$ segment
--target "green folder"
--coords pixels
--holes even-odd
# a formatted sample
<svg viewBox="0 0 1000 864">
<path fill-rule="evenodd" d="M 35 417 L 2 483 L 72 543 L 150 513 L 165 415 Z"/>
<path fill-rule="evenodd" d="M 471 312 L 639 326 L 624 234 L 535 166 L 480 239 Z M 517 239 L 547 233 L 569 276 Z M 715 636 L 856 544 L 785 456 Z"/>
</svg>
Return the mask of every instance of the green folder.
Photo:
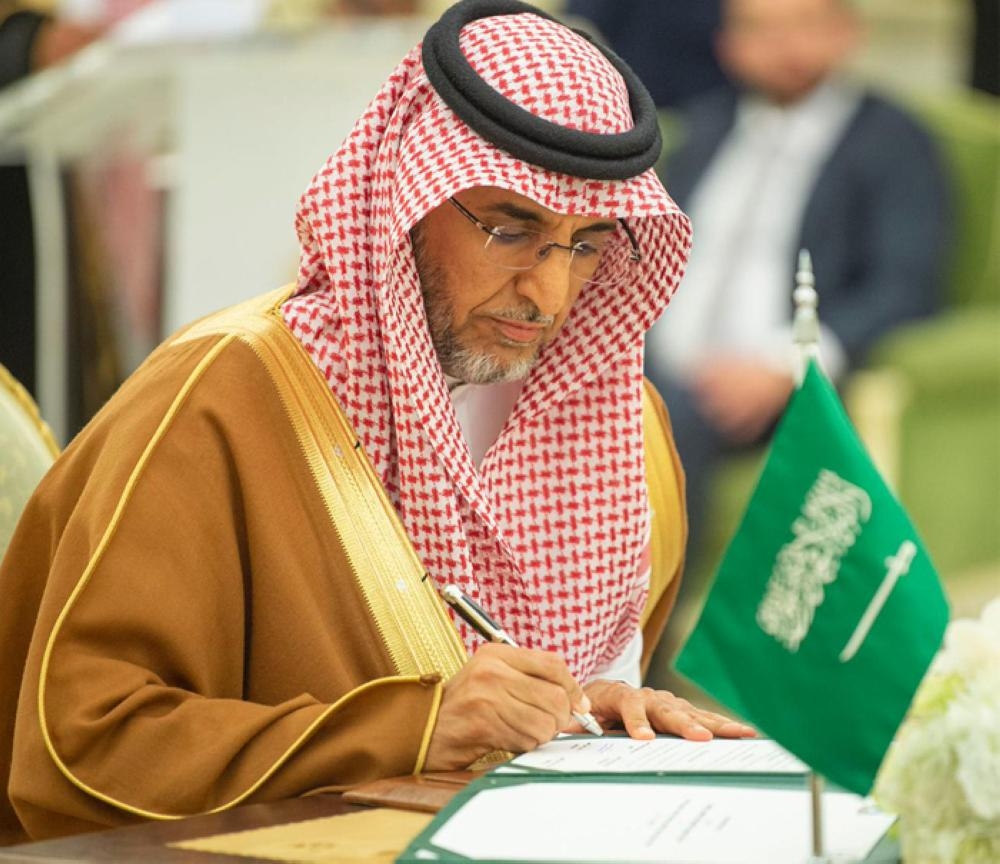
<svg viewBox="0 0 1000 864">
<path fill-rule="evenodd" d="M 788 789 L 805 790 L 806 778 L 802 776 L 760 778 L 677 775 L 620 775 L 508 774 L 492 772 L 472 783 L 456 796 L 413 841 L 396 860 L 401 864 L 425 864 L 429 861 L 476 861 L 488 864 L 580 864 L 586 861 L 612 861 L 622 864 L 663 860 L 647 857 L 631 857 L 617 853 L 586 859 L 577 851 L 570 856 L 550 850 L 539 857 L 537 851 L 521 848 L 511 857 L 489 857 L 493 852 L 473 857 L 435 843 L 443 827 L 466 808 L 471 806 L 483 792 L 532 784 L 547 787 L 542 796 L 565 794 L 566 784 L 590 784 L 594 786 L 609 786 L 609 795 L 618 784 L 647 785 L 651 791 L 666 784 L 717 789 L 775 790 Z M 885 834 L 861 864 L 896 864 L 899 860 L 898 846 L 890 834 Z M 503 821 L 499 813 L 489 829 L 507 837 L 516 836 L 519 826 Z M 568 819 L 561 824 L 552 823 L 552 834 L 558 834 L 560 827 L 574 834 L 580 829 L 580 819 Z M 804 851 L 801 864 L 806 864 L 810 856 Z M 594 790 L 601 800 L 609 800 L 606 795 Z"/>
</svg>

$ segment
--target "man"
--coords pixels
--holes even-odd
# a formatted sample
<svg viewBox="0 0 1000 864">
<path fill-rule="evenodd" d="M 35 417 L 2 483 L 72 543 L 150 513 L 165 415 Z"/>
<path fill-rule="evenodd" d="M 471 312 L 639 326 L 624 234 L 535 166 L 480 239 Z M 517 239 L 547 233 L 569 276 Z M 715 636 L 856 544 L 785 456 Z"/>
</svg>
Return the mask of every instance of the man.
<svg viewBox="0 0 1000 864">
<path fill-rule="evenodd" d="M 665 307 L 684 267 L 689 227 L 650 169 L 660 149 L 652 103 L 630 71 L 566 28 L 520 3 L 474 1 L 453 6 L 392 75 L 302 199 L 298 219 L 302 253 L 298 285 L 199 321 L 161 346 L 71 445 L 30 502 L 0 572 L 6 614 L 0 624 L 0 738 L 11 803 L 3 818 L 7 838 L 54 836 L 142 818 L 168 818 L 351 785 L 381 776 L 463 767 L 496 750 L 529 750 L 571 725 L 571 709 L 644 739 L 665 730 L 698 740 L 754 732 L 662 692 L 639 689 L 640 656 L 651 651 L 671 599 L 684 538 L 678 474 L 663 416 L 647 393 L 644 431 L 641 335 Z M 436 591 L 450 582 L 479 601 L 522 647 L 488 645 L 446 611 Z M 657 457 L 644 466 L 643 435 Z"/>
<path fill-rule="evenodd" d="M 693 545 L 701 525 L 706 475 L 721 453 L 761 442 L 779 417 L 793 386 L 790 323 L 795 264 L 800 248 L 811 251 L 820 299 L 821 353 L 828 372 L 836 379 L 862 360 L 871 346 L 894 325 L 932 312 L 939 292 L 947 241 L 948 216 L 944 173 L 928 135 L 900 109 L 846 81 L 841 72 L 860 40 L 860 24 L 848 0 L 727 0 L 718 44 L 720 60 L 743 93 L 721 92 L 697 99 L 684 115 L 685 138 L 669 159 L 665 174 L 673 195 L 692 217 L 697 237 L 678 304 L 651 332 L 647 341 L 647 372 L 666 399 L 686 474 Z"/>
</svg>

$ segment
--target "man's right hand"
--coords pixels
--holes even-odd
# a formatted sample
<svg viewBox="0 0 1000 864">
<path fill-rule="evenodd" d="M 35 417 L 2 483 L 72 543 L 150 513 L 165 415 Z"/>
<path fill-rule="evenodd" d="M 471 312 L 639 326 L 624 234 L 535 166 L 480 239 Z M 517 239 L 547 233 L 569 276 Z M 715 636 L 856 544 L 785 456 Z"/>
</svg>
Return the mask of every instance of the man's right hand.
<svg viewBox="0 0 1000 864">
<path fill-rule="evenodd" d="M 467 664 L 445 685 L 443 698 L 424 768 L 428 771 L 454 770 L 466 767 L 482 756 L 495 750 L 526 752 L 550 740 L 571 723 L 571 711 L 590 711 L 589 700 L 560 657 L 553 653 L 498 644 L 484 644 Z"/>
</svg>

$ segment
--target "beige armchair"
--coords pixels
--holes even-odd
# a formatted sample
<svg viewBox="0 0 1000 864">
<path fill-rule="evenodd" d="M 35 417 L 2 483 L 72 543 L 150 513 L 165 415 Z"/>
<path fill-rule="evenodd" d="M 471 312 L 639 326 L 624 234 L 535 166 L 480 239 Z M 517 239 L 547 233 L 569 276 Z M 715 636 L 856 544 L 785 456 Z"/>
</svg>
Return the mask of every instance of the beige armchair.
<svg viewBox="0 0 1000 864">
<path fill-rule="evenodd" d="M 0 364 L 0 559 L 3 556 L 24 506 L 36 486 L 60 451 L 48 427 L 41 419 L 32 398 L 4 367 Z"/>
</svg>

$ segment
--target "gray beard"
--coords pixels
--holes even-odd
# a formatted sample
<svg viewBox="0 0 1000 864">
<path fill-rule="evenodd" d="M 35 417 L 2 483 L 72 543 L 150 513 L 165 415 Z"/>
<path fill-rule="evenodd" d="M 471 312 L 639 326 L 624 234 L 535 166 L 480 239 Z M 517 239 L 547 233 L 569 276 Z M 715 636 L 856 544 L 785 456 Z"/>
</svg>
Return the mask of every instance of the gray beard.
<svg viewBox="0 0 1000 864">
<path fill-rule="evenodd" d="M 450 313 L 439 304 L 429 299 L 425 290 L 424 301 L 432 342 L 444 373 L 453 378 L 469 384 L 488 384 L 520 380 L 526 377 L 536 363 L 537 356 L 506 362 L 489 353 L 471 351 L 460 344 L 451 326 Z"/>
<path fill-rule="evenodd" d="M 444 299 L 447 278 L 442 267 L 428 259 L 418 231 L 415 227 L 412 233 L 413 248 L 420 282 L 425 312 L 433 346 L 445 375 L 469 384 L 488 384 L 514 381 L 525 379 L 537 361 L 537 352 L 532 357 L 506 362 L 492 354 L 472 351 L 461 345 L 452 326 L 452 311 Z"/>
</svg>

